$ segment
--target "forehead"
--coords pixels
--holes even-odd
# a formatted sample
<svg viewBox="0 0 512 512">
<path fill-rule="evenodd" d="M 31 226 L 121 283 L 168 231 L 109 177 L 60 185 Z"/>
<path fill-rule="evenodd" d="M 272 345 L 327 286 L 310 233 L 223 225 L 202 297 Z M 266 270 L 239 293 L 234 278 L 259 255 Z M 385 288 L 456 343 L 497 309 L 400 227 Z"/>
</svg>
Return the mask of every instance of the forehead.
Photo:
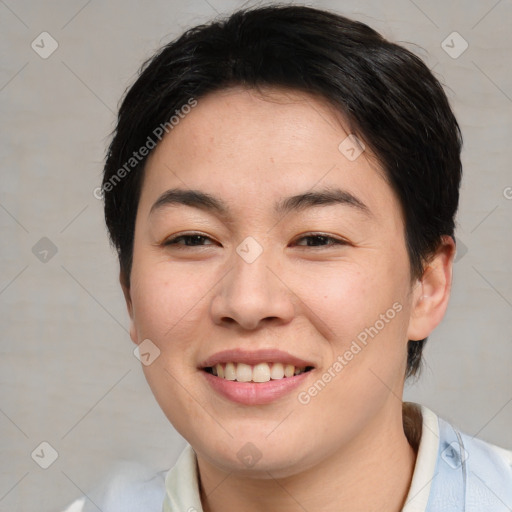
<svg viewBox="0 0 512 512">
<path fill-rule="evenodd" d="M 396 199 L 385 179 L 384 172 L 366 144 L 360 156 L 360 151 L 344 117 L 325 100 L 297 91 L 270 89 L 258 91 L 238 87 L 215 92 L 197 100 L 197 105 L 167 134 L 149 157 L 146 166 L 141 202 L 150 198 L 154 201 L 167 189 L 175 188 L 198 189 L 222 197 L 229 203 L 262 207 L 267 204 L 271 208 L 284 197 L 321 188 L 342 188 L 369 205 L 373 205 L 377 215 L 384 209 L 396 208 Z"/>
<path fill-rule="evenodd" d="M 350 133 L 347 122 L 342 115 L 322 98 L 291 90 L 269 88 L 258 90 L 235 87 L 217 91 L 199 99 L 197 105 L 164 140 L 159 149 L 169 146 L 180 146 L 182 155 L 188 159 L 198 157 L 204 158 L 206 153 L 211 157 L 236 159 L 252 157 L 282 165 L 303 163 L 311 166 L 311 160 L 319 161 L 320 151 L 325 154 L 321 161 L 327 160 L 333 162 L 338 158 L 340 137 L 345 137 Z"/>
</svg>

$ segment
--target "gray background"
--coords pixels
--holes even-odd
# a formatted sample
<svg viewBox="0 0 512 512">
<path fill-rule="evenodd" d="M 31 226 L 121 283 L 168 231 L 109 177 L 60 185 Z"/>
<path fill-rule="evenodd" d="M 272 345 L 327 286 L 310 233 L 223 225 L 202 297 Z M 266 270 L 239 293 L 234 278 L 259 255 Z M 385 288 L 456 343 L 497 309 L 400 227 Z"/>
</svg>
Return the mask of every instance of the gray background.
<svg viewBox="0 0 512 512">
<path fill-rule="evenodd" d="M 185 443 L 168 423 L 147 386 L 127 332 L 127 315 L 117 277 L 117 262 L 107 240 L 102 217 L 102 204 L 92 194 L 100 182 L 102 161 L 118 100 L 141 64 L 153 51 L 188 27 L 243 5 L 241 1 L 211 0 L 133 2 L 82 0 L 41 2 L 17 0 L 0 1 L 0 44 L 1 172 L 0 200 L 1 252 L 0 283 L 1 339 L 0 444 L 1 450 L 0 511 L 57 510 L 98 483 L 118 459 L 138 460 L 156 471 L 171 467 Z M 466 2 L 391 0 L 314 1 L 311 5 L 329 8 L 367 23 L 420 55 L 444 83 L 463 130 L 465 171 L 458 221 L 459 254 L 455 269 L 453 294 L 446 319 L 431 337 L 426 350 L 427 365 L 420 381 L 407 389 L 406 399 L 422 402 L 469 433 L 512 449 L 512 274 L 510 267 L 512 252 L 511 222 L 512 218 L 512 76 L 510 62 L 512 51 L 512 1 L 489 0 Z M 30 456 L 44 440 L 58 452 L 58 459 L 45 471 Z M 60 46 L 45 60 L 30 45 L 44 30 L 50 33 Z M 452 59 L 441 44 L 455 30 L 470 44 L 464 54 Z M 447 39 L 453 53 L 461 50 L 462 39 Z M 48 241 L 38 242 L 46 236 L 58 250 L 54 256 Z M 36 460 L 49 462 L 49 449 Z"/>
</svg>

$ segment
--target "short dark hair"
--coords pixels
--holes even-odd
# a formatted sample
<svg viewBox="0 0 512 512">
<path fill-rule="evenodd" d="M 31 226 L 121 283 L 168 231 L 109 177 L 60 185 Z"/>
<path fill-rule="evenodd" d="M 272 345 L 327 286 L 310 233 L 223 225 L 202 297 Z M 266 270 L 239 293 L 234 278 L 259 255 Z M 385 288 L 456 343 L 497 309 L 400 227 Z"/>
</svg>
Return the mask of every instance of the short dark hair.
<svg viewBox="0 0 512 512">
<path fill-rule="evenodd" d="M 102 186 L 106 222 L 112 242 L 118 253 L 122 279 L 129 286 L 132 261 L 135 220 L 147 156 L 134 156 L 139 148 L 155 145 L 155 136 L 173 128 L 169 120 L 186 105 L 211 92 L 234 86 L 243 86 L 248 88 L 281 87 L 321 96 L 345 116 L 353 133 L 369 145 L 385 172 L 385 176 L 399 199 L 405 223 L 405 235 L 412 279 L 422 276 L 425 262 L 438 248 L 443 234 L 453 237 L 462 171 L 460 156 L 462 141 L 460 130 L 441 85 L 421 59 L 403 47 L 388 41 L 367 25 L 327 11 L 297 5 L 272 5 L 256 8 L 238 10 L 228 17 L 192 28 L 164 47 L 142 66 L 138 78 L 125 95 L 119 110 L 117 125 L 107 154 Z M 406 377 L 418 374 L 425 340 L 409 341 Z"/>
</svg>

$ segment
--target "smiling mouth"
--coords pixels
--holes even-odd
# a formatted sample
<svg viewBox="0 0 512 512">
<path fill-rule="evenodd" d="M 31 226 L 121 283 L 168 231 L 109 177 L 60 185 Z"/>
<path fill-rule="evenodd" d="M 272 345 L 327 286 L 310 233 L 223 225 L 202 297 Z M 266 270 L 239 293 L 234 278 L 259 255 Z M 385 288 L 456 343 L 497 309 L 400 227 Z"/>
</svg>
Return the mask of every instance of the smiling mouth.
<svg viewBox="0 0 512 512">
<path fill-rule="evenodd" d="M 220 363 L 213 366 L 203 368 L 204 371 L 219 378 L 226 380 L 241 382 L 264 383 L 273 380 L 278 380 L 285 379 L 305 373 L 314 369 L 313 366 L 296 367 L 296 366 L 289 364 L 266 362 L 250 365 L 244 363 L 228 362 L 226 363 Z"/>
</svg>

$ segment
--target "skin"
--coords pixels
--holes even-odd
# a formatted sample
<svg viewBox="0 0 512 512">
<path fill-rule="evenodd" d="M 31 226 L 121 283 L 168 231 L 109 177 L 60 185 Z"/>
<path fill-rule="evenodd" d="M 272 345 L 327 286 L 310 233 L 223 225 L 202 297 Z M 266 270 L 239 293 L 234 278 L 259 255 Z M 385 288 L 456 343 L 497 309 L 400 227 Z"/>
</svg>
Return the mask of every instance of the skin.
<svg viewBox="0 0 512 512">
<path fill-rule="evenodd" d="M 137 344 L 148 338 L 162 351 L 154 363 L 143 367 L 148 382 L 165 415 L 197 452 L 203 510 L 213 512 L 281 510 L 336 511 L 341 510 L 400 511 L 407 496 L 416 456 L 403 431 L 402 404 L 407 341 L 426 338 L 443 317 L 449 297 L 454 251 L 453 241 L 447 236 L 419 279 L 411 278 L 400 205 L 370 149 L 352 162 L 337 149 L 348 133 L 344 119 L 323 100 L 303 93 L 272 89 L 258 92 L 234 87 L 200 98 L 197 105 L 162 141 L 148 158 L 136 221 L 133 261 L 129 287 L 123 286 L 131 321 L 131 339 Z M 278 348 L 315 363 L 303 386 L 271 404 L 254 406 L 236 404 L 212 391 L 197 365 L 219 350 L 240 349 Z M 366 327 L 370 327 L 397 302 L 403 309 L 305 406 L 296 397 L 320 378 Z M 347 204 L 320 205 L 276 216 L 273 204 L 281 198 L 334 186 L 350 192 L 369 208 L 369 214 Z M 168 205 L 150 212 L 155 201 L 170 188 L 195 189 L 223 200 L 231 212 L 227 218 L 189 205 Z M 235 250 L 248 235 L 257 240 L 264 252 L 252 263 L 247 263 Z M 250 441 L 261 455 L 260 461 L 248 468 L 236 455 Z M 184 239 L 167 246 L 164 241 L 191 231 L 208 237 L 190 246 Z M 326 239 L 302 238 L 317 232 L 346 242 L 337 245 Z"/>
</svg>

